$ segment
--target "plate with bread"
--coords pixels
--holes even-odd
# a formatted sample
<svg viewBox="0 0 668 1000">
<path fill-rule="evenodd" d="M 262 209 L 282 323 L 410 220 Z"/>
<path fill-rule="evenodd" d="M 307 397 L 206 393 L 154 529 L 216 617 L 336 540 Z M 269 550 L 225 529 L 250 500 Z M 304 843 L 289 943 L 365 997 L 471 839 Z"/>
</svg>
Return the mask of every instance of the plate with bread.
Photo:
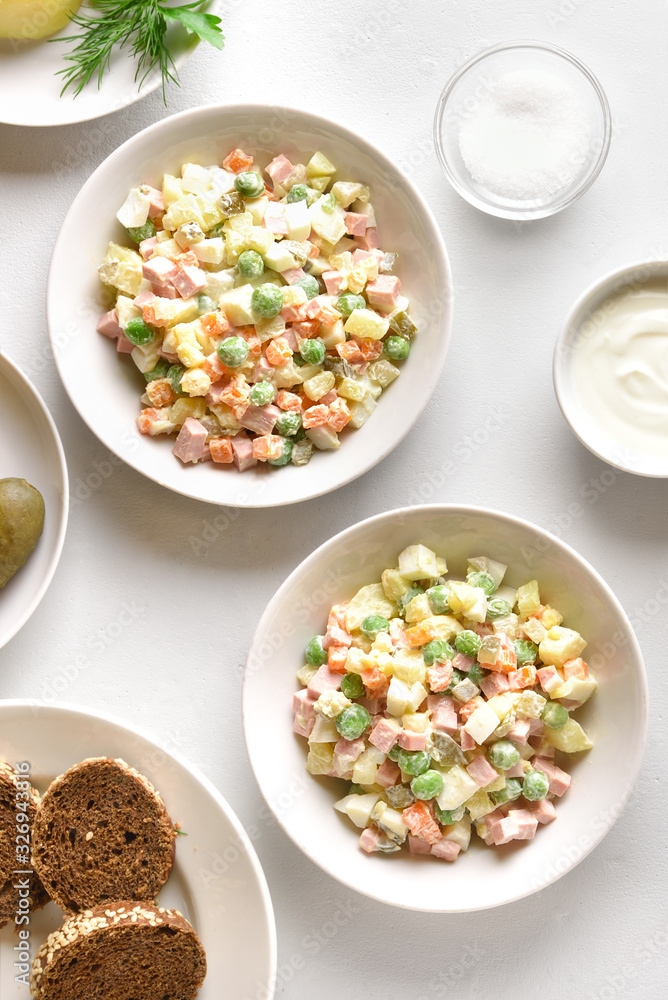
<svg viewBox="0 0 668 1000">
<path fill-rule="evenodd" d="M 44 1000 L 218 1000 L 223 990 L 229 1000 L 273 996 L 276 967 L 276 932 L 272 906 L 264 875 L 252 845 L 238 819 L 215 787 L 188 762 L 122 723 L 72 707 L 5 700 L 0 705 L 0 996 L 5 1000 L 35 997 Z"/>
</svg>

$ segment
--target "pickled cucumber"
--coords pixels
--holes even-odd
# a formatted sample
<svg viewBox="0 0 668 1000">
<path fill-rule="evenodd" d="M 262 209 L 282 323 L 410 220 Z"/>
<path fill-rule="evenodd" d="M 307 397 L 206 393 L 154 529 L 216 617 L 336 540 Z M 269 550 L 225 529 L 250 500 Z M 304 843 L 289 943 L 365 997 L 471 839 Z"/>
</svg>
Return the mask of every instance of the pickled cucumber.
<svg viewBox="0 0 668 1000">
<path fill-rule="evenodd" d="M 34 549 L 43 530 L 45 514 L 45 505 L 41 493 L 24 479 L 14 478 L 0 479 L 0 588 L 4 587 L 7 583 L 24 564 Z"/>
</svg>

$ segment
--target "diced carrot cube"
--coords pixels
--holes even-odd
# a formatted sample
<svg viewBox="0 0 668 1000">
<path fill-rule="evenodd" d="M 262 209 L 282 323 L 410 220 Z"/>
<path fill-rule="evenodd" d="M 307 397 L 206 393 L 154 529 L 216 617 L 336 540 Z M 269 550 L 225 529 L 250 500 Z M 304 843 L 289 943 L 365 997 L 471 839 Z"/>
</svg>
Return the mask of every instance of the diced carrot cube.
<svg viewBox="0 0 668 1000">
<path fill-rule="evenodd" d="M 257 334 L 254 326 L 246 326 L 235 329 L 235 335 L 241 337 L 247 342 L 249 349 L 249 355 L 252 357 L 257 357 L 261 355 L 262 351 L 261 342 Z"/>
<path fill-rule="evenodd" d="M 306 320 L 297 322 L 293 322 L 291 328 L 295 335 L 299 339 L 309 339 L 318 335 L 320 322 L 315 318 L 314 320 Z"/>
<path fill-rule="evenodd" d="M 279 336 L 271 340 L 266 346 L 265 353 L 268 362 L 273 366 L 278 367 L 287 363 L 291 358 L 293 353 L 289 345 L 284 337 Z"/>
<path fill-rule="evenodd" d="M 261 461 L 266 461 L 270 459 L 276 459 L 280 457 L 284 448 L 283 441 L 280 435 L 266 434 L 253 439 L 252 445 L 253 451 L 253 457 Z"/>
<path fill-rule="evenodd" d="M 344 428 L 350 420 L 352 416 L 348 405 L 345 399 L 338 397 L 329 405 L 329 410 L 328 425 L 334 430 L 338 432 Z"/>
<path fill-rule="evenodd" d="M 204 372 L 208 375 L 213 383 L 221 380 L 224 376 L 232 373 L 232 369 L 229 368 L 222 363 L 216 352 L 207 356 L 201 367 Z"/>
<path fill-rule="evenodd" d="M 361 676 L 366 690 L 367 696 L 371 698 L 380 698 L 385 697 L 389 688 L 389 679 L 376 666 L 370 670 L 364 671 Z"/>
<path fill-rule="evenodd" d="M 327 326 L 332 326 L 341 318 L 341 314 L 337 310 L 327 304 L 321 306 L 318 317 L 321 323 Z"/>
<path fill-rule="evenodd" d="M 466 722 L 477 709 L 478 705 L 474 699 L 471 699 L 460 708 L 459 711 L 460 721 Z"/>
<path fill-rule="evenodd" d="M 442 836 L 439 825 L 435 820 L 427 804 L 423 801 L 417 801 L 402 811 L 402 816 L 413 835 L 420 837 L 429 843 L 433 844 L 440 840 Z"/>
<path fill-rule="evenodd" d="M 581 657 L 580 657 L 566 661 L 563 666 L 563 672 L 565 680 L 575 677 L 585 679 L 589 677 L 588 665 L 583 661 Z"/>
<path fill-rule="evenodd" d="M 346 669 L 345 666 L 348 654 L 348 648 L 341 646 L 331 646 L 328 650 L 328 665 L 329 669 L 336 673 L 345 673 Z"/>
<path fill-rule="evenodd" d="M 216 337 L 223 336 L 229 329 L 229 322 L 225 314 L 222 310 L 220 311 L 208 313 L 200 317 L 200 323 L 208 335 L 212 337 Z"/>
<path fill-rule="evenodd" d="M 305 241 L 309 258 L 313 259 L 317 258 L 320 254 L 320 248 L 314 244 L 309 241 Z"/>
<path fill-rule="evenodd" d="M 224 168 L 236 174 L 250 170 L 253 164 L 253 158 L 251 154 L 246 154 L 243 150 L 236 148 L 229 153 L 224 159 L 222 165 Z"/>
<path fill-rule="evenodd" d="M 151 425 L 159 418 L 159 411 L 156 407 L 143 409 L 138 416 L 136 421 L 138 429 L 142 434 L 149 434 Z"/>
<path fill-rule="evenodd" d="M 512 642 L 506 635 L 501 635 L 501 647 L 496 662 L 492 664 L 484 664 L 487 668 L 495 672 L 500 672 L 511 673 L 517 668 L 517 659 Z"/>
<path fill-rule="evenodd" d="M 217 438 L 211 438 L 208 443 L 210 448 L 211 456 L 214 463 L 223 464 L 233 464 L 234 456 L 231 440 L 225 437 L 219 437 Z"/>
<path fill-rule="evenodd" d="M 355 340 L 350 340 L 336 345 L 336 351 L 343 360 L 354 363 L 362 360 L 362 354 L 358 344 Z"/>
<path fill-rule="evenodd" d="M 383 345 L 381 341 L 370 339 L 357 339 L 357 343 L 363 360 L 368 361 L 372 361 L 378 358 L 382 352 L 383 348 Z"/>
<path fill-rule="evenodd" d="M 537 675 L 535 666 L 531 665 L 527 665 L 508 673 L 508 678 L 511 691 L 516 691 L 532 687 L 537 683 Z"/>
<path fill-rule="evenodd" d="M 406 642 L 410 648 L 415 648 L 424 645 L 431 640 L 438 637 L 438 630 L 429 619 L 426 619 L 413 626 L 406 628 L 405 633 L 405 638 Z"/>
<path fill-rule="evenodd" d="M 328 616 L 327 629 L 328 630 L 335 626 L 347 631 L 346 627 L 345 616 L 347 605 L 342 604 L 332 605 Z"/>
<path fill-rule="evenodd" d="M 199 260 L 193 251 L 185 251 L 174 256 L 173 260 L 181 267 L 192 266 L 199 267 Z"/>
<path fill-rule="evenodd" d="M 302 408 L 302 400 L 300 396 L 286 390 L 280 390 L 277 395 L 276 400 L 276 405 L 282 410 L 290 412 L 301 412 Z"/>
<path fill-rule="evenodd" d="M 220 401 L 230 406 L 234 412 L 241 411 L 242 414 L 249 405 L 250 386 L 240 374 L 232 377 L 223 394 L 221 394 Z"/>
<path fill-rule="evenodd" d="M 307 303 L 301 303 L 297 305 L 284 305 L 280 314 L 286 323 L 294 323 L 306 320 L 306 311 Z"/>
<path fill-rule="evenodd" d="M 157 325 L 155 313 L 154 309 L 152 305 L 147 305 L 143 307 L 142 313 L 142 317 L 145 323 L 152 326 L 156 326 Z"/>
<path fill-rule="evenodd" d="M 176 394 L 173 390 L 170 381 L 166 378 L 161 378 L 148 383 L 146 390 L 149 399 L 153 407 L 161 407 L 171 405 L 177 398 Z"/>
<path fill-rule="evenodd" d="M 426 668 L 426 672 L 430 690 L 435 693 L 445 691 L 449 686 L 452 676 L 453 668 L 452 661 L 448 660 L 443 663 L 436 663 Z"/>
<path fill-rule="evenodd" d="M 329 408 L 323 404 L 311 406 L 303 412 L 303 426 L 306 430 L 311 427 L 324 425 L 328 423 L 329 413 Z"/>
</svg>

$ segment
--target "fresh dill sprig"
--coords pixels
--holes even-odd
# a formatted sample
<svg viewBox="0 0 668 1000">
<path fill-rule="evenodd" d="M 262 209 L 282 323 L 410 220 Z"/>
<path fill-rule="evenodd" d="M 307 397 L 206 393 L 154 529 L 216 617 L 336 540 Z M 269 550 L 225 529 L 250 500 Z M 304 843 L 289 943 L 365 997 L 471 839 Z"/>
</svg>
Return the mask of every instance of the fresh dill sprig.
<svg viewBox="0 0 668 1000">
<path fill-rule="evenodd" d="M 71 22 L 81 29 L 80 33 L 53 40 L 74 43 L 74 47 L 64 58 L 69 65 L 58 71 L 65 81 L 60 96 L 72 85 L 76 97 L 93 78 L 97 78 L 98 89 L 109 66 L 114 49 L 130 46 L 137 63 L 135 79 L 140 90 L 148 75 L 158 66 L 160 70 L 165 101 L 165 86 L 169 81 L 178 84 L 176 67 L 166 39 L 168 21 L 179 21 L 186 30 L 219 49 L 223 48 L 224 36 L 220 28 L 220 18 L 200 11 L 204 0 L 171 8 L 162 0 L 95 0 L 96 14 L 80 10 L 70 16 Z"/>
</svg>

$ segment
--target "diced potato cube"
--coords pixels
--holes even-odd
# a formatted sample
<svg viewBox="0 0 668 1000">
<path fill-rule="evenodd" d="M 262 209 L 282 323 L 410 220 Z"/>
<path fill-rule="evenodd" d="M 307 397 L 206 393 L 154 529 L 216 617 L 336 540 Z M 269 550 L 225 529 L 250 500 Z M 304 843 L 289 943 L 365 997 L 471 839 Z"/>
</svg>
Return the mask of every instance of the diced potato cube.
<svg viewBox="0 0 668 1000">
<path fill-rule="evenodd" d="M 168 210 L 173 203 L 183 196 L 184 192 L 182 185 L 181 179 L 169 174 L 163 175 L 162 191 L 165 208 Z"/>
<path fill-rule="evenodd" d="M 563 620 L 563 617 L 560 612 L 548 605 L 544 609 L 541 615 L 541 622 L 548 631 L 553 627 L 561 624 Z"/>
<path fill-rule="evenodd" d="M 522 692 L 516 704 L 515 708 L 517 715 L 522 717 L 536 719 L 540 718 L 547 700 L 542 696 L 536 692 L 528 690 Z"/>
<path fill-rule="evenodd" d="M 353 776 L 352 780 L 356 783 L 366 786 L 375 784 L 379 764 L 376 762 L 375 755 L 370 751 L 376 748 L 369 748 L 363 752 L 353 765 Z"/>
<path fill-rule="evenodd" d="M 283 247 L 282 241 L 271 245 L 263 256 L 264 257 L 265 265 L 275 271 L 280 272 L 297 267 L 296 262 L 294 257 L 287 248 Z M 304 292 L 305 300 L 307 294 Z"/>
<path fill-rule="evenodd" d="M 137 345 L 131 353 L 132 360 L 140 371 L 143 373 L 151 371 L 156 365 L 159 359 L 160 346 L 161 342 L 158 337 L 152 343 L 141 347 Z"/>
<path fill-rule="evenodd" d="M 327 774 L 333 770 L 333 763 L 334 743 L 310 743 L 306 766 L 306 768 L 312 775 Z"/>
<path fill-rule="evenodd" d="M 407 605 L 405 611 L 405 622 L 411 623 L 420 621 L 431 616 L 431 610 L 426 593 L 416 595 Z"/>
<path fill-rule="evenodd" d="M 437 566 L 436 555 L 433 551 L 424 545 L 420 543 L 409 546 L 400 553 L 398 561 L 399 567 L 399 573 L 407 579 L 413 581 L 430 578 L 434 578 L 439 575 Z"/>
<path fill-rule="evenodd" d="M 593 744 L 580 725 L 575 719 L 569 718 L 568 722 L 560 729 L 551 729 L 546 726 L 544 730 L 545 740 L 557 749 L 569 753 L 573 753 L 591 749 Z"/>
<path fill-rule="evenodd" d="M 325 344 L 326 350 L 331 350 L 335 348 L 337 344 L 345 342 L 346 338 L 343 321 L 338 319 L 335 323 L 330 325 L 321 323 L 319 333 Z"/>
<path fill-rule="evenodd" d="M 374 381 L 384 389 L 399 376 L 400 372 L 398 368 L 386 359 L 381 358 L 370 364 L 367 374 Z"/>
<path fill-rule="evenodd" d="M 410 695 L 410 689 L 407 683 L 396 676 L 392 676 L 387 696 L 387 709 L 390 714 L 398 718 L 402 717 L 407 708 Z"/>
<path fill-rule="evenodd" d="M 133 298 L 138 293 L 143 277 L 142 271 L 143 261 L 139 254 L 130 249 L 110 242 L 107 253 L 98 270 L 102 282 L 115 288 Z"/>
<path fill-rule="evenodd" d="M 246 210 L 251 214 L 254 226 L 260 226 L 264 217 L 267 207 L 269 203 L 269 199 L 265 196 L 254 199 L 246 200 L 245 205 Z"/>
<path fill-rule="evenodd" d="M 314 727 L 309 737 L 309 743 L 336 743 L 340 737 L 333 720 L 325 717 L 317 713 Z"/>
<path fill-rule="evenodd" d="M 394 664 L 394 675 L 408 684 L 412 685 L 417 682 L 423 683 L 426 675 L 426 667 L 421 651 L 414 649 L 398 649 L 395 654 L 393 662 Z"/>
<path fill-rule="evenodd" d="M 231 325 L 238 327 L 254 324 L 255 315 L 252 309 L 251 301 L 254 287 L 248 283 L 223 293 L 220 298 L 219 305 L 224 312 Z"/>
<path fill-rule="evenodd" d="M 579 656 L 587 644 L 577 631 L 559 626 L 554 626 L 548 632 L 546 636 L 539 645 L 539 655 L 544 664 L 549 665 L 561 666 L 568 660 Z"/>
<path fill-rule="evenodd" d="M 517 588 L 517 604 L 520 614 L 525 618 L 538 612 L 541 604 L 540 599 L 539 587 L 537 580 L 533 580 Z"/>
<path fill-rule="evenodd" d="M 588 678 L 571 677 L 550 694 L 553 700 L 563 699 L 576 702 L 580 705 L 584 704 L 598 689 L 598 684 L 596 679 L 590 674 Z"/>
<path fill-rule="evenodd" d="M 462 728 L 480 745 L 491 735 L 498 726 L 499 720 L 494 710 L 490 707 L 488 703 L 483 703 L 472 714 Z"/>
<path fill-rule="evenodd" d="M 323 371 L 303 383 L 304 391 L 309 398 L 316 402 L 334 387 L 335 383 L 335 377 L 333 373 L 329 371 Z"/>
<path fill-rule="evenodd" d="M 306 664 L 297 672 L 296 676 L 299 683 L 305 688 L 308 684 L 319 668 Z"/>
<path fill-rule="evenodd" d="M 408 708 L 416 713 L 427 696 L 427 691 L 421 682 L 416 682 L 411 686 L 408 701 Z M 420 731 L 425 731 L 421 729 Z"/>
<path fill-rule="evenodd" d="M 545 638 L 547 634 L 547 630 L 542 623 L 535 618 L 530 618 L 521 625 L 521 630 L 527 638 L 539 645 Z"/>
<path fill-rule="evenodd" d="M 165 228 L 173 232 L 180 226 L 186 223 L 193 222 L 197 223 L 203 231 L 211 227 L 207 225 L 199 204 L 197 198 L 194 194 L 187 193 L 172 203 L 163 218 L 163 224 Z"/>
<path fill-rule="evenodd" d="M 514 710 L 517 699 L 519 698 L 511 694 L 504 693 L 499 695 L 494 696 L 487 702 L 487 706 L 494 712 L 499 722 L 501 722 Z"/>
<path fill-rule="evenodd" d="M 510 605 L 514 609 L 517 599 L 517 589 L 504 585 L 500 585 L 494 593 L 494 599 L 499 599 L 507 601 Z"/>
<path fill-rule="evenodd" d="M 444 831 L 444 838 L 458 844 L 462 851 L 466 851 L 470 845 L 471 835 L 471 820 L 468 814 L 460 820 L 446 827 Z"/>
<path fill-rule="evenodd" d="M 316 448 L 320 450 L 337 450 L 340 446 L 340 441 L 337 433 L 333 429 L 326 425 L 310 427 L 306 431 L 306 435 Z"/>
<path fill-rule="evenodd" d="M 488 635 L 483 638 L 478 654 L 478 660 L 481 664 L 494 663 L 498 660 L 501 647 L 501 641 L 499 637 L 495 635 Z M 453 593 L 450 590 L 450 595 Z M 449 596 L 449 601 L 452 599 Z"/>
<path fill-rule="evenodd" d="M 396 616 L 397 612 L 396 603 L 388 599 L 381 583 L 374 583 L 362 587 L 355 595 L 349 603 L 346 609 L 345 616 L 346 628 L 350 633 L 359 629 L 364 618 L 370 615 L 380 615 L 388 620 Z"/>
<path fill-rule="evenodd" d="M 455 765 L 443 775 L 443 788 L 437 798 L 437 802 L 440 808 L 446 810 L 453 810 L 462 805 L 478 791 L 478 785 L 461 765 Z"/>
<path fill-rule="evenodd" d="M 324 154 L 318 151 L 314 153 L 306 167 L 307 178 L 315 178 L 324 176 L 328 177 L 336 173 L 336 168 L 327 158 Z"/>
<path fill-rule="evenodd" d="M 381 575 L 381 584 L 388 599 L 395 602 L 410 588 L 412 582 L 400 574 L 399 570 L 391 569 L 385 569 Z"/>
<path fill-rule="evenodd" d="M 371 394 L 367 392 L 362 401 L 350 401 L 349 408 L 351 413 L 350 426 L 359 429 L 366 422 L 376 409 L 378 404 Z"/>
<path fill-rule="evenodd" d="M 206 413 L 206 406 L 205 401 L 201 398 L 179 397 L 170 408 L 170 421 L 178 426 L 183 424 L 188 417 L 202 420 Z"/>
<path fill-rule="evenodd" d="M 477 820 L 493 811 L 495 807 L 495 805 L 487 793 L 484 789 L 478 789 L 470 798 L 466 800 L 465 805 L 472 820 Z"/>
<path fill-rule="evenodd" d="M 454 581 L 450 583 L 448 602 L 454 614 L 464 614 L 473 621 L 480 622 L 485 620 L 487 608 L 485 591 L 481 588 L 472 586 L 466 583 L 461 583 Z"/>
<path fill-rule="evenodd" d="M 379 829 L 385 833 L 392 839 L 398 842 L 403 842 L 406 838 L 408 831 L 408 827 L 400 812 L 387 805 L 384 801 L 380 800 L 375 805 L 370 818 L 376 823 Z"/>
<path fill-rule="evenodd" d="M 422 733 L 426 732 L 429 722 L 429 717 L 428 713 L 420 713 L 408 711 L 402 715 L 402 725 L 403 729 L 413 732 Z"/>
<path fill-rule="evenodd" d="M 369 188 L 359 183 L 338 181 L 334 183 L 331 190 L 337 201 L 343 208 L 347 208 L 357 199 L 365 194 L 368 201 L 369 193 Z"/>
<path fill-rule="evenodd" d="M 389 320 L 368 308 L 353 309 L 345 325 L 346 333 L 364 339 L 370 339 L 379 340 L 383 338 L 389 329 Z"/>
<path fill-rule="evenodd" d="M 338 394 L 344 398 L 351 400 L 359 401 L 363 400 L 367 392 L 366 388 L 353 378 L 345 377 L 340 383 L 338 387 Z"/>
<path fill-rule="evenodd" d="M 368 825 L 371 819 L 371 814 L 379 799 L 379 795 L 374 793 L 369 793 L 362 795 L 351 794 L 346 796 L 335 803 L 334 808 L 338 811 L 347 815 L 358 828 L 363 829 Z"/>
</svg>

